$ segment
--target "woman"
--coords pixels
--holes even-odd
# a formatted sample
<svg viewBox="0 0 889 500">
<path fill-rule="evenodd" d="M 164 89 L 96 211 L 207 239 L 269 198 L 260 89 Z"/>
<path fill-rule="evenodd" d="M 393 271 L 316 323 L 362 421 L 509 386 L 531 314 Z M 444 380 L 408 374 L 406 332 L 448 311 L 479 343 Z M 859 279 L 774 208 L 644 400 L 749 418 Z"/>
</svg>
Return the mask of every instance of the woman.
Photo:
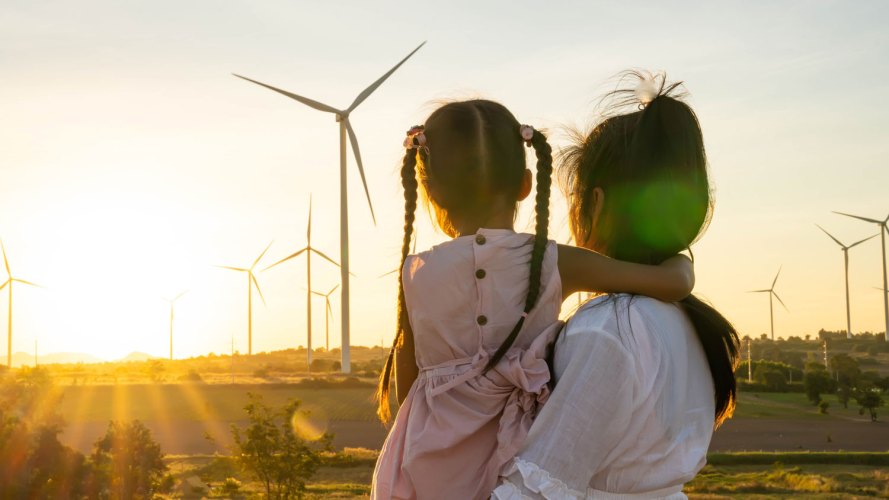
<svg viewBox="0 0 889 500">
<path fill-rule="evenodd" d="M 555 390 L 534 423 L 521 452 L 505 470 L 493 499 L 545 498 L 686 498 L 681 487 L 703 467 L 713 429 L 732 414 L 736 393 L 733 371 L 737 363 L 738 337 L 732 325 L 713 308 L 693 296 L 677 303 L 664 303 L 647 297 L 613 294 L 597 298 L 581 307 L 568 323 L 556 343 L 554 358 Z M 689 247 L 704 231 L 713 210 L 702 135 L 695 113 L 677 96 L 678 84 L 665 86 L 663 77 L 653 78 L 630 73 L 640 84 L 634 89 L 612 93 L 616 109 L 632 105 L 632 111 L 607 117 L 585 137 L 580 136 L 563 159 L 560 171 L 570 204 L 570 224 L 576 242 L 617 259 L 655 264 Z"/>
</svg>

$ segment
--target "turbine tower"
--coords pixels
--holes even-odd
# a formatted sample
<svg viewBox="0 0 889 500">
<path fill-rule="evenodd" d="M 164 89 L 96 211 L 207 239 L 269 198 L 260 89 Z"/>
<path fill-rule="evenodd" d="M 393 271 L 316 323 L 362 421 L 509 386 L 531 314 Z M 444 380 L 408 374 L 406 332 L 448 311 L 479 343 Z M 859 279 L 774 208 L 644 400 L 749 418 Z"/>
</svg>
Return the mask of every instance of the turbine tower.
<svg viewBox="0 0 889 500">
<path fill-rule="evenodd" d="M 170 314 L 169 337 L 169 358 L 172 362 L 173 358 L 173 336 L 174 314 L 175 304 L 183 295 L 187 293 L 187 290 L 178 294 L 178 295 L 171 299 L 164 298 L 165 301 L 169 303 L 170 307 Z"/>
<path fill-rule="evenodd" d="M 267 270 L 296 257 L 304 253 L 306 254 L 307 286 L 306 285 L 307 295 L 307 366 L 310 370 L 312 359 L 312 313 L 311 300 L 312 296 L 311 279 L 311 255 L 313 252 L 338 267 L 342 266 L 322 252 L 313 247 L 311 243 L 312 211 L 311 195 L 310 200 L 309 213 L 307 227 L 307 245 L 301 249 L 267 267 L 263 271 Z"/>
<path fill-rule="evenodd" d="M 215 266 L 224 269 L 246 273 L 248 288 L 248 355 L 252 355 L 252 295 L 253 287 L 255 287 L 264 305 L 265 301 L 257 280 L 253 271 L 256 266 L 269 249 L 272 243 L 271 242 L 255 260 L 249 268 L 243 268 L 227 266 Z"/>
<path fill-rule="evenodd" d="M 834 213 L 878 225 L 881 237 L 882 257 L 884 311 L 885 327 L 885 340 L 889 343 L 889 290 L 889 283 L 887 283 L 886 245 L 885 233 L 889 233 L 889 214 L 885 219 L 880 220 L 839 212 Z"/>
<path fill-rule="evenodd" d="M 341 305 L 342 357 L 341 364 L 343 373 L 350 373 L 350 303 L 349 299 L 350 289 L 350 277 L 348 230 L 348 213 L 346 151 L 346 136 L 348 136 L 369 205 L 372 219 L 376 223 L 359 149 L 357 138 L 349 120 L 350 114 L 405 62 L 426 43 L 423 42 L 392 68 L 359 94 L 348 108 L 342 110 L 319 102 L 236 74 L 233 75 L 279 93 L 317 110 L 334 114 L 339 125 L 340 137 L 340 217 L 341 275 L 342 291 Z"/>
<path fill-rule="evenodd" d="M 774 290 L 776 283 L 781 271 L 780 267 L 769 289 L 755 290 L 748 292 L 750 293 L 769 293 L 770 313 L 771 336 L 771 340 L 774 341 L 774 326 L 773 303 L 772 297 L 777 299 L 786 310 L 787 308 L 786 306 Z"/>
<path fill-rule="evenodd" d="M 340 285 L 335 285 L 327 294 L 315 291 L 311 292 L 314 294 L 325 298 L 326 307 L 325 320 L 325 351 L 329 353 L 329 321 L 333 314 L 330 297 L 333 293 Z"/>
<path fill-rule="evenodd" d="M 845 288 L 846 308 L 847 330 L 847 339 L 852 339 L 851 328 L 850 296 L 849 281 L 849 255 L 848 253 L 850 249 L 877 236 L 876 234 L 847 246 L 845 245 L 819 225 L 815 225 L 820 229 L 835 242 L 840 246 L 844 254 Z"/>
<path fill-rule="evenodd" d="M 4 263 L 7 275 L 7 279 L 4 283 L 0 284 L 0 290 L 8 286 L 8 318 L 7 327 L 8 331 L 7 354 L 7 367 L 11 369 L 12 353 L 13 319 L 13 293 L 14 283 L 20 283 L 26 285 L 38 287 L 40 286 L 31 282 L 17 278 L 12 275 L 10 265 L 2 241 L 0 241 L 0 249 L 2 249 Z"/>
</svg>

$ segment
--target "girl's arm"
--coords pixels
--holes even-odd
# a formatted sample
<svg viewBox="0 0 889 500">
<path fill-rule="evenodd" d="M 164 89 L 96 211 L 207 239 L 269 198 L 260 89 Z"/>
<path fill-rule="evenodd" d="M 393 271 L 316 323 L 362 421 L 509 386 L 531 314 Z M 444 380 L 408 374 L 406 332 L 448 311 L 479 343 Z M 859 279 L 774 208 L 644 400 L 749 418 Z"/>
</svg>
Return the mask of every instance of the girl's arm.
<svg viewBox="0 0 889 500">
<path fill-rule="evenodd" d="M 408 329 L 403 335 L 401 344 L 395 351 L 395 381 L 396 397 L 400 407 L 418 376 L 419 370 L 416 361 L 414 346 L 414 341 L 412 332 Z"/>
<path fill-rule="evenodd" d="M 599 292 L 622 292 L 644 295 L 668 302 L 673 302 L 681 300 L 688 296 L 693 289 L 695 280 L 693 265 L 689 258 L 681 254 L 670 258 L 657 266 L 634 263 L 616 260 L 586 249 L 560 244 L 558 248 L 558 266 L 562 282 L 563 299 L 576 292 L 582 291 Z"/>
</svg>

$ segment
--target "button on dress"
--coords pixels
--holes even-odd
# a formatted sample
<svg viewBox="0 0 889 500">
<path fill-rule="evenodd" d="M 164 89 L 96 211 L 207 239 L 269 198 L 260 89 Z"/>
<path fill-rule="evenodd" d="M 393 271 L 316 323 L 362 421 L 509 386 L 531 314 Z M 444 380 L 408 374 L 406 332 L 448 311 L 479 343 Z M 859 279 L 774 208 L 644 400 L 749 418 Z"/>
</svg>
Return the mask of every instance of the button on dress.
<svg viewBox="0 0 889 500">
<path fill-rule="evenodd" d="M 512 347 L 498 364 L 486 373 L 482 373 L 485 365 L 521 317 L 527 293 L 534 236 L 509 230 L 480 229 L 477 234 L 454 239 L 407 259 L 402 271 L 408 316 L 413 331 L 419 375 L 400 408 L 377 462 L 372 490 L 372 499 L 488 499 L 502 468 L 510 461 L 523 443 L 536 412 L 548 396 L 549 369 L 545 361 L 546 350 L 561 327 L 558 317 L 561 306 L 561 284 L 557 267 L 557 248 L 555 242 L 548 242 L 544 255 L 540 296 Z"/>
</svg>

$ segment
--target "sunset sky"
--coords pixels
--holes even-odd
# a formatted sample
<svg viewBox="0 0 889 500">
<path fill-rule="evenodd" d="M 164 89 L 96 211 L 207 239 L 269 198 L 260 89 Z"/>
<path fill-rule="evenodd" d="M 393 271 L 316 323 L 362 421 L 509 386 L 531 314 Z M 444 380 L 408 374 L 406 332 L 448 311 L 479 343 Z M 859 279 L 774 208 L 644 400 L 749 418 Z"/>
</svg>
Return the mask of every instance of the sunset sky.
<svg viewBox="0 0 889 500">
<path fill-rule="evenodd" d="M 231 76 L 234 71 L 337 107 L 346 107 L 358 93 L 425 39 L 429 42 L 352 115 L 379 224 L 372 223 L 351 152 L 349 158 L 353 344 L 372 345 L 392 341 L 396 279 L 377 277 L 397 266 L 403 213 L 398 173 L 404 130 L 425 118 L 437 100 L 480 96 L 502 101 L 523 122 L 550 130 L 554 146 L 566 144 L 560 127 L 593 121 L 596 101 L 617 72 L 631 67 L 666 71 L 670 79 L 684 80 L 703 127 L 716 193 L 716 213 L 707 236 L 696 246 L 698 293 L 708 298 L 749 336 L 768 332 L 768 297 L 745 291 L 767 287 L 782 264 L 777 291 L 791 310 L 775 309 L 778 336 L 815 334 L 819 328 L 845 329 L 841 250 L 815 227 L 816 222 L 849 243 L 876 233 L 875 227 L 830 213 L 834 209 L 881 219 L 889 215 L 889 144 L 886 121 L 889 84 L 889 3 L 879 1 L 717 2 L 650 2 L 635 6 L 614 2 L 416 2 L 80 1 L 60 2 L 11 0 L 0 7 L 0 233 L 15 274 L 47 288 L 16 287 L 14 351 L 30 351 L 37 337 L 43 352 L 84 351 L 109 360 L 136 351 L 167 355 L 167 305 L 161 298 L 189 289 L 177 307 L 177 357 L 228 350 L 233 335 L 237 350 L 246 351 L 246 293 L 243 277 L 213 265 L 248 266 L 269 242 L 274 242 L 261 268 L 304 246 L 309 194 L 314 193 L 314 244 L 333 258 L 339 258 L 338 129 L 333 117 Z M 258 275 L 268 305 L 254 304 L 254 352 L 305 345 L 305 262 L 301 259 Z M 853 331 L 884 330 L 878 237 L 850 252 Z M 339 282 L 338 270 L 316 258 L 312 283 L 325 292 Z M 568 237 L 563 197 L 554 197 L 551 229 L 563 243 Z M 420 249 L 444 240 L 423 215 L 418 232 Z M 315 346 L 323 343 L 323 298 L 315 302 Z M 0 290 L 0 336 L 6 337 L 6 292 Z M 339 297 L 335 294 L 332 342 L 339 346 Z M 529 206 L 523 208 L 516 229 L 530 229 Z"/>
</svg>

